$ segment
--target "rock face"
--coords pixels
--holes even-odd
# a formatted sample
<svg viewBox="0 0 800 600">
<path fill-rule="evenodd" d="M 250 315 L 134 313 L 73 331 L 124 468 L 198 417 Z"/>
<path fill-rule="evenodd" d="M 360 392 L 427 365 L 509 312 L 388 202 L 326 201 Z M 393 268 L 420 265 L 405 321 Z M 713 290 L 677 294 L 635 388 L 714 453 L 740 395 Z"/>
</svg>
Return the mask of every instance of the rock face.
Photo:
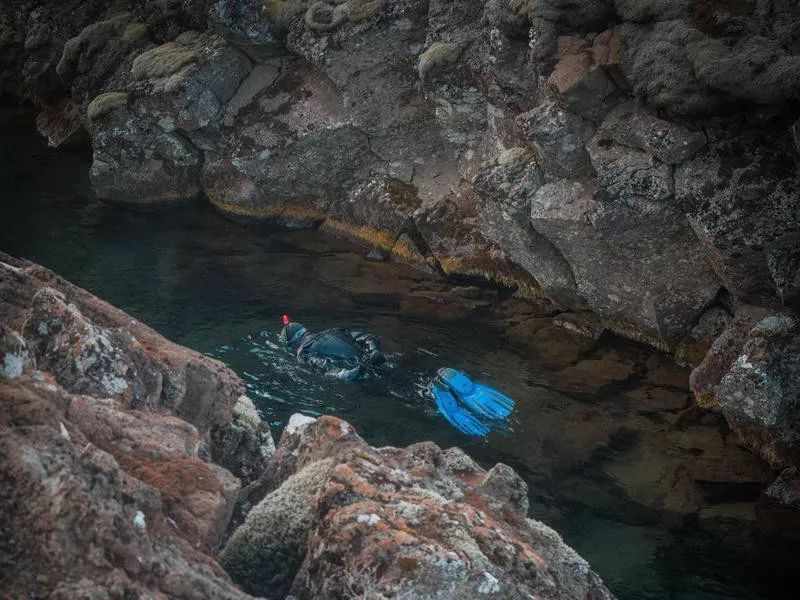
<svg viewBox="0 0 800 600">
<path fill-rule="evenodd" d="M 797 319 L 787 316 L 771 316 L 760 321 L 750 330 L 738 356 L 716 389 L 719 405 L 731 426 L 745 443 L 755 449 L 775 467 L 800 465 L 800 382 L 800 323 Z"/>
<path fill-rule="evenodd" d="M 798 310 L 799 182 L 795 136 L 800 14 L 794 3 L 755 4 L 607 1 L 576 3 L 559 0 L 493 0 L 489 3 L 403 0 L 188 2 L 147 3 L 94 1 L 82 11 L 70 11 L 71 4 L 31 0 L 17 10 L 0 9 L 3 52 L 2 80 L 44 107 L 39 128 L 56 144 L 86 128 L 96 154 L 91 174 L 99 196 L 116 201 L 157 204 L 204 195 L 221 210 L 239 218 L 266 220 L 285 227 L 317 227 L 361 240 L 392 257 L 447 275 L 481 278 L 572 308 L 591 308 L 608 329 L 669 351 L 694 345 L 691 330 L 729 294 L 734 303 Z"/>
<path fill-rule="evenodd" d="M 242 482 L 222 466 L 228 467 L 246 483 L 258 476 L 274 448 L 267 424 L 261 422 L 239 379 L 222 364 L 171 343 L 132 318 L 35 264 L 0 254 L 0 518 L 4 534 L 0 546 L 0 580 L 7 598 L 49 597 L 56 598 L 94 597 L 247 598 L 231 583 L 210 554 L 228 527 Z M 207 461 L 210 453 L 220 464 Z"/>
<path fill-rule="evenodd" d="M 701 365 L 693 371 L 691 378 L 692 391 L 701 406 L 719 409 L 742 442 L 776 469 L 786 468 L 794 472 L 800 464 L 800 391 L 798 387 L 798 370 L 800 366 L 800 334 L 797 317 L 786 314 L 772 314 L 768 311 L 749 307 L 732 320 L 722 334 L 714 343 Z M 776 489 L 787 482 L 779 479 Z M 795 506 L 785 501 L 786 506 Z"/>
<path fill-rule="evenodd" d="M 487 473 L 459 449 L 442 450 L 432 443 L 421 443 L 405 448 L 370 448 L 346 422 L 330 417 L 311 419 L 294 415 L 265 471 L 266 496 L 255 506 L 220 554 L 220 562 L 247 591 L 281 599 L 288 593 L 299 600 L 342 597 L 465 598 L 613 598 L 586 563 L 546 526 L 526 518 L 528 506 L 527 486 L 513 470 L 499 463 Z"/>
<path fill-rule="evenodd" d="M 171 343 L 151 329 L 111 306 L 38 265 L 0 254 L 0 320 L 25 338 L 27 351 L 39 369 L 52 373 L 66 390 L 72 393 L 93 395 L 117 400 L 123 408 L 170 412 L 190 422 L 198 431 L 204 446 L 208 447 L 211 431 L 230 422 L 235 404 L 243 392 L 243 383 L 234 373 L 217 361 Z"/>
</svg>

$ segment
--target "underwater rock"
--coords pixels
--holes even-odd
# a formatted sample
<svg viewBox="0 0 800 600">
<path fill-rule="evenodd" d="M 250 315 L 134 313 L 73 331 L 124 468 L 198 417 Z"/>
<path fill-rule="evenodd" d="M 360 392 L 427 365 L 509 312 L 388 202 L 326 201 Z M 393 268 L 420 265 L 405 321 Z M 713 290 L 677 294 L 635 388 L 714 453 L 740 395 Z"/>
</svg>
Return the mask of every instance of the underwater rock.
<svg viewBox="0 0 800 600">
<path fill-rule="evenodd" d="M 348 423 L 327 415 L 285 431 L 268 468 L 270 493 L 254 508 L 220 554 L 221 563 L 245 590 L 280 599 L 288 593 L 299 599 L 360 596 L 366 593 L 401 595 L 412 598 L 471 598 L 486 595 L 507 598 L 613 598 L 586 562 L 560 540 L 559 535 L 542 524 L 527 518 L 527 485 L 511 468 L 499 464 L 487 473 L 458 449 L 444 451 L 429 441 L 404 448 L 372 448 L 363 441 Z"/>
</svg>

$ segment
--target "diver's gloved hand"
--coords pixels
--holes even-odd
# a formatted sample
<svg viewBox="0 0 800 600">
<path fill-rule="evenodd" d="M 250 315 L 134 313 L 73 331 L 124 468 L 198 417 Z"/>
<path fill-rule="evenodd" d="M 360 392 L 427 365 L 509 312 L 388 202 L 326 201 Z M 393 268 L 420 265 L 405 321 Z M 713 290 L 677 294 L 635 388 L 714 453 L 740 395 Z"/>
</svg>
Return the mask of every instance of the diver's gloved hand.
<svg viewBox="0 0 800 600">
<path fill-rule="evenodd" d="M 365 361 L 368 365 L 377 367 L 383 365 L 386 361 L 385 355 L 379 350 L 372 350 L 367 356 Z"/>
</svg>

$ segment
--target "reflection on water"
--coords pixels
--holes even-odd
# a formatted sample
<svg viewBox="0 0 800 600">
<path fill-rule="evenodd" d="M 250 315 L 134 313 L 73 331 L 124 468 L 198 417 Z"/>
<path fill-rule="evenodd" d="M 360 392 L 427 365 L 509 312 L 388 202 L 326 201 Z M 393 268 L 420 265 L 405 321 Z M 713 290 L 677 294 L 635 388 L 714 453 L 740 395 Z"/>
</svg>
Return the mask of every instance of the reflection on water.
<svg viewBox="0 0 800 600">
<path fill-rule="evenodd" d="M 792 597 L 799 547 L 760 533 L 755 506 L 760 490 L 774 476 L 765 465 L 740 448 L 719 417 L 692 410 L 686 386 L 687 373 L 659 354 L 611 338 L 595 342 L 575 337 L 530 308 L 494 298 L 494 313 L 446 321 L 429 317 L 444 310 L 434 300 L 450 287 L 405 268 L 365 261 L 360 250 L 313 234 L 275 234 L 226 221 L 202 204 L 160 212 L 135 212 L 92 202 L 86 175 L 88 165 L 85 151 L 54 153 L 26 134 L 6 129 L 0 149 L 3 217 L 0 221 L 0 249 L 40 262 L 147 323 L 171 339 L 222 359 L 242 376 L 264 416 L 278 433 L 292 412 L 339 415 L 354 424 L 364 438 L 374 445 L 402 445 L 430 439 L 443 446 L 460 445 L 485 465 L 501 460 L 514 467 L 529 482 L 532 515 L 549 523 L 595 567 L 620 599 L 720 600 L 734 598 L 775 599 Z M 300 367 L 279 341 L 280 315 L 287 312 L 313 330 L 335 326 L 350 326 L 377 332 L 392 360 L 383 377 L 347 383 L 329 379 Z M 443 365 L 458 368 L 514 398 L 517 404 L 509 430 L 478 439 L 458 434 L 437 412 L 424 393 L 428 380 Z M 433 298 L 434 312 L 419 307 L 426 294 Z"/>
</svg>

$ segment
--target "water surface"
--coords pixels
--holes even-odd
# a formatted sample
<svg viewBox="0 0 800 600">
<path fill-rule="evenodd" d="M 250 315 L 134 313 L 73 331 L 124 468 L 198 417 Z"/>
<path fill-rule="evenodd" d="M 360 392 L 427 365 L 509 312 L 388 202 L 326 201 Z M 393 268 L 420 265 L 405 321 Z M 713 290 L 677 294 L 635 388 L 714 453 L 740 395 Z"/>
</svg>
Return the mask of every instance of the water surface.
<svg viewBox="0 0 800 600">
<path fill-rule="evenodd" d="M 515 467 L 530 485 L 531 515 L 550 524 L 593 565 L 619 599 L 703 600 L 792 598 L 800 555 L 798 545 L 760 533 L 754 504 L 772 472 L 739 448 L 719 418 L 690 409 L 685 372 L 655 352 L 610 337 L 593 347 L 554 333 L 553 327 L 533 328 L 541 347 L 522 349 L 509 344 L 510 330 L 539 321 L 512 302 L 494 301 L 494 310 L 449 322 L 431 318 L 430 311 L 407 300 L 416 293 L 446 294 L 450 286 L 404 267 L 366 261 L 362 249 L 312 233 L 283 234 L 227 221 L 202 203 L 157 212 L 137 212 L 95 202 L 86 177 L 90 158 L 82 149 L 51 151 L 30 134 L 29 123 L 4 128 L 0 151 L 1 202 L 0 250 L 37 261 L 144 321 L 170 339 L 222 359 L 243 377 L 253 398 L 277 435 L 291 413 L 334 414 L 349 420 L 370 444 L 400 446 L 424 440 L 463 447 L 485 466 L 501 460 Z M 379 333 L 393 364 L 383 379 L 344 383 L 326 379 L 297 366 L 278 341 L 281 314 L 288 312 L 312 329 L 349 325 Z M 484 440 L 465 437 L 447 425 L 421 391 L 439 366 L 459 367 L 517 399 L 518 406 L 507 433 L 493 433 Z"/>
</svg>

